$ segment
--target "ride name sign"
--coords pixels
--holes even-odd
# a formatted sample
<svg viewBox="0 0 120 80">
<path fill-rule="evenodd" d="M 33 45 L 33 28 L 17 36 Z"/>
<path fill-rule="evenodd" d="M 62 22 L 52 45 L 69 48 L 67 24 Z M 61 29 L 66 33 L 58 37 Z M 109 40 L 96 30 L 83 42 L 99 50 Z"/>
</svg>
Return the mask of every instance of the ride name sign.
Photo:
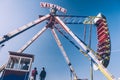
<svg viewBox="0 0 120 80">
<path fill-rule="evenodd" d="M 68 12 L 67 11 L 66 9 L 60 6 L 54 4 L 43 2 L 41 2 L 40 5 L 41 7 L 46 8 L 55 8 L 60 11 L 64 13 Z"/>
</svg>

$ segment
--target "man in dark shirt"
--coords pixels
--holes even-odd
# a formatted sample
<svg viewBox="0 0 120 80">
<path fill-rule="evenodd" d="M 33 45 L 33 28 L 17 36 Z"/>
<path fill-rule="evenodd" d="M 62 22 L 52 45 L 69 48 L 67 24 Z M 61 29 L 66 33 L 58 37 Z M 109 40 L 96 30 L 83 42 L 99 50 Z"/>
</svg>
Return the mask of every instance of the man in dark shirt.
<svg viewBox="0 0 120 80">
<path fill-rule="evenodd" d="M 46 74 L 45 68 L 43 67 L 41 72 L 39 76 L 40 76 L 40 80 L 45 80 Z"/>
<path fill-rule="evenodd" d="M 22 69 L 24 70 L 28 70 L 29 66 L 28 67 L 28 63 L 25 63 L 25 64 Z"/>
</svg>

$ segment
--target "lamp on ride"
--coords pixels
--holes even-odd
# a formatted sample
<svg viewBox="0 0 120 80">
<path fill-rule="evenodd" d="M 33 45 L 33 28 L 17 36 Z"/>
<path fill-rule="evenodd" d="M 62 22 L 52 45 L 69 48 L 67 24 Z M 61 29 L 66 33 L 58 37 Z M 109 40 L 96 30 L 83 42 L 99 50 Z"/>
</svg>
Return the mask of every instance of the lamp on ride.
<svg viewBox="0 0 120 80">
<path fill-rule="evenodd" d="M 57 11 L 56 7 L 52 7 L 51 9 L 50 7 L 50 13 L 53 15 L 55 15 Z"/>
</svg>

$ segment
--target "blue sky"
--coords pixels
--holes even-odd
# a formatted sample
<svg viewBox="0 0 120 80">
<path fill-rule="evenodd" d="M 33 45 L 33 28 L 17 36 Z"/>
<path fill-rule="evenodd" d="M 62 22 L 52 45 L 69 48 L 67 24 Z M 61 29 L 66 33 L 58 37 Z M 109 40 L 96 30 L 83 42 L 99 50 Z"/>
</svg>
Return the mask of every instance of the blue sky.
<svg viewBox="0 0 120 80">
<path fill-rule="evenodd" d="M 120 1 L 118 0 L 108 0 L 110 1 L 102 0 L 52 0 L 5 0 L 1 0 L 0 3 L 0 36 L 2 36 L 15 29 L 34 20 L 38 18 L 38 15 L 42 14 L 46 14 L 49 13 L 49 9 L 41 8 L 39 4 L 41 3 L 39 2 L 48 2 L 59 5 L 67 9 L 67 14 L 78 15 L 96 16 L 99 12 L 103 13 L 106 16 L 109 27 L 110 35 L 111 39 L 112 49 L 110 64 L 109 63 L 108 69 L 116 78 L 120 77 L 120 64 L 117 62 L 120 60 L 119 55 L 120 57 L 120 42 L 119 44 L 120 38 L 119 39 L 120 30 L 120 22 L 119 24 L 120 18 Z M 47 72 L 47 76 L 46 79 L 49 80 L 66 80 L 70 79 L 70 72 L 68 67 L 51 33 L 50 29 L 49 29 L 43 34 L 28 48 L 23 52 L 27 53 L 31 53 L 35 55 L 35 62 L 33 63 L 33 67 L 37 67 L 39 73 L 43 66 L 45 67 Z M 90 61 L 83 55 L 72 45 L 68 42 L 65 38 L 58 34 L 63 45 L 64 46 L 67 53 L 79 78 L 87 78 L 90 80 L 90 68 L 89 70 L 90 65 Z M 29 40 L 46 24 L 42 23 L 19 35 L 10 40 L 5 43 L 5 47 L 1 48 L 0 49 L 0 65 L 1 65 L 7 61 L 8 57 L 8 51 L 17 51 Z M 79 35 L 81 39 L 83 34 L 81 25 L 68 25 L 72 31 L 78 35 Z M 94 80 L 106 80 L 106 79 L 100 71 L 94 71 Z M 92 45 L 93 49 L 96 50 L 96 31 L 95 29 L 93 30 Z"/>
</svg>

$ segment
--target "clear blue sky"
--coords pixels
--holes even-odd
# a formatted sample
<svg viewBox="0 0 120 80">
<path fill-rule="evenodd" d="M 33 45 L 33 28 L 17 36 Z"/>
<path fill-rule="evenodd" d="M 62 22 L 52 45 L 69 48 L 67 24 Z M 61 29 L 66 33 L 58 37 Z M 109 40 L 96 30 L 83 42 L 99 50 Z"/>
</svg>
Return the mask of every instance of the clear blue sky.
<svg viewBox="0 0 120 80">
<path fill-rule="evenodd" d="M 95 16 L 100 12 L 104 14 L 106 16 L 109 27 L 110 35 L 111 39 L 112 49 L 110 64 L 109 63 L 108 69 L 116 78 L 120 77 L 120 63 L 117 61 L 120 61 L 120 42 L 119 44 L 120 38 L 119 39 L 120 29 L 120 2 L 119 0 L 108 0 L 110 1 L 104 0 L 28 0 L 0 0 L 0 36 L 2 36 L 15 29 L 34 20 L 38 18 L 38 15 L 42 14 L 46 14 L 49 13 L 49 10 L 40 7 L 40 2 L 48 2 L 56 4 L 61 6 L 67 9 L 67 14 L 78 15 L 82 15 Z M 68 67 L 51 33 L 50 29 L 49 29 L 41 36 L 28 48 L 23 52 L 27 53 L 31 53 L 35 55 L 35 62 L 33 63 L 33 67 L 37 67 L 39 73 L 43 66 L 46 68 L 47 74 L 46 80 L 69 80 L 70 78 L 70 72 Z M 72 45 L 64 38 L 60 35 L 59 36 L 72 63 L 79 78 L 87 78 L 90 80 L 90 68 L 89 70 L 90 65 L 90 61 L 84 56 Z M 1 65 L 7 61 L 8 57 L 8 51 L 17 51 L 40 30 L 44 25 L 45 24 L 39 24 L 33 28 L 17 36 L 9 41 L 5 43 L 5 47 L 3 47 L 0 51 L 0 65 Z M 84 32 L 80 32 L 84 29 L 77 25 L 68 25 L 71 29 L 74 32 L 81 37 L 83 37 L 82 34 Z M 100 71 L 94 71 L 94 80 L 106 80 L 106 79 Z M 93 49 L 95 50 L 97 44 L 93 42 L 97 39 L 94 37 L 97 31 L 93 30 L 92 45 Z"/>
</svg>

